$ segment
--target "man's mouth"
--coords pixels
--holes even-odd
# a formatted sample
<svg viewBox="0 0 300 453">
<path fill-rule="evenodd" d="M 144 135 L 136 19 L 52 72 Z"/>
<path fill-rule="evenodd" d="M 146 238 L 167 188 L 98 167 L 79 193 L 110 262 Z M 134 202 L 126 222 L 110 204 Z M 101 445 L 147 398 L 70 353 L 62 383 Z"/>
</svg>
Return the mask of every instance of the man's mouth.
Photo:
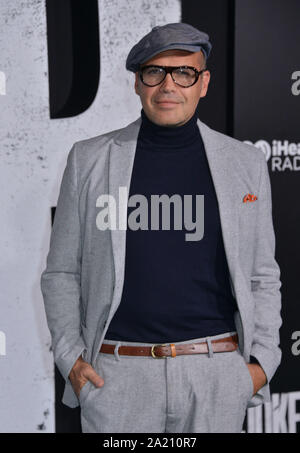
<svg viewBox="0 0 300 453">
<path fill-rule="evenodd" d="M 160 103 L 158 104 L 162 103 L 177 104 L 177 102 L 169 100 L 164 100 L 162 101 L 157 101 L 157 103 Z"/>
<path fill-rule="evenodd" d="M 173 107 L 178 104 L 178 102 L 165 100 L 163 101 L 157 101 L 157 104 L 162 107 Z"/>
</svg>

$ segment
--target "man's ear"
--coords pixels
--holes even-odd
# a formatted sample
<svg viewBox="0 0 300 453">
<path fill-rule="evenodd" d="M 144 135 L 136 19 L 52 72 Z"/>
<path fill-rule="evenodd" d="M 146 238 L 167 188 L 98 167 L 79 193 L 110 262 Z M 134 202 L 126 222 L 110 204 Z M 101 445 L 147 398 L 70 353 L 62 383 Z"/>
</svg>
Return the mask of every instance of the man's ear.
<svg viewBox="0 0 300 453">
<path fill-rule="evenodd" d="M 138 82 L 139 78 L 138 80 L 138 72 L 136 72 L 135 75 L 135 86 L 134 84 L 136 94 L 139 95 L 139 91 Z"/>
<path fill-rule="evenodd" d="M 207 70 L 203 75 L 202 85 L 200 98 L 205 97 L 207 93 L 208 89 L 208 87 L 210 80 L 210 71 Z"/>
</svg>

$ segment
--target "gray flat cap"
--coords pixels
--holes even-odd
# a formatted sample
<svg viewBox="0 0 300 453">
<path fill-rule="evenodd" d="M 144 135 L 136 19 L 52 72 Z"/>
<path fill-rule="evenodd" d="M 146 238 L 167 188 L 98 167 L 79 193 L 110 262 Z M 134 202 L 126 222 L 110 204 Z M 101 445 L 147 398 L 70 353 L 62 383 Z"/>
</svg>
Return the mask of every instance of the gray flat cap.
<svg viewBox="0 0 300 453">
<path fill-rule="evenodd" d="M 131 49 L 126 60 L 126 69 L 133 72 L 138 71 L 141 64 L 163 51 L 171 49 L 180 49 L 192 52 L 198 52 L 202 50 L 206 58 L 208 58 L 212 47 L 207 34 L 186 23 L 172 23 L 161 26 L 156 26 L 135 45 Z"/>
</svg>

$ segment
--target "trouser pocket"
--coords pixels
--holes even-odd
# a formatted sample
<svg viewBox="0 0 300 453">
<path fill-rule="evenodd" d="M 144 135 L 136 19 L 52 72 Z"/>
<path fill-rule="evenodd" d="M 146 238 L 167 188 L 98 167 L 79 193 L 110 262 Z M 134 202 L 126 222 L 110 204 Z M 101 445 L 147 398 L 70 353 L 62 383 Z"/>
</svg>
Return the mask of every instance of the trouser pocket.
<svg viewBox="0 0 300 453">
<path fill-rule="evenodd" d="M 254 391 L 253 385 L 253 381 L 246 362 L 243 356 L 241 354 L 239 357 L 240 359 L 242 371 L 242 374 L 244 378 L 245 384 L 245 390 L 247 398 L 247 402 L 248 401 L 252 398 Z"/>
<path fill-rule="evenodd" d="M 88 380 L 81 389 L 78 397 L 80 405 L 82 406 L 89 392 L 91 385 L 94 385 L 91 383 L 92 382 Z"/>
</svg>

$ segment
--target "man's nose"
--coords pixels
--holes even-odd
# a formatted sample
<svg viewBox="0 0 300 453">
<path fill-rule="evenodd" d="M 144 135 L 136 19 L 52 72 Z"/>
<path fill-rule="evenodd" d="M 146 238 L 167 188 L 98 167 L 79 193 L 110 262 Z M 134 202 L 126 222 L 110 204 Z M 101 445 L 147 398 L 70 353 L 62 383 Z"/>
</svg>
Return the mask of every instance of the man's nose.
<svg viewBox="0 0 300 453">
<path fill-rule="evenodd" d="M 171 74 L 169 73 L 168 73 L 163 81 L 160 86 L 160 89 L 170 91 L 170 90 L 174 90 L 176 89 L 176 85 L 172 78 Z"/>
</svg>

